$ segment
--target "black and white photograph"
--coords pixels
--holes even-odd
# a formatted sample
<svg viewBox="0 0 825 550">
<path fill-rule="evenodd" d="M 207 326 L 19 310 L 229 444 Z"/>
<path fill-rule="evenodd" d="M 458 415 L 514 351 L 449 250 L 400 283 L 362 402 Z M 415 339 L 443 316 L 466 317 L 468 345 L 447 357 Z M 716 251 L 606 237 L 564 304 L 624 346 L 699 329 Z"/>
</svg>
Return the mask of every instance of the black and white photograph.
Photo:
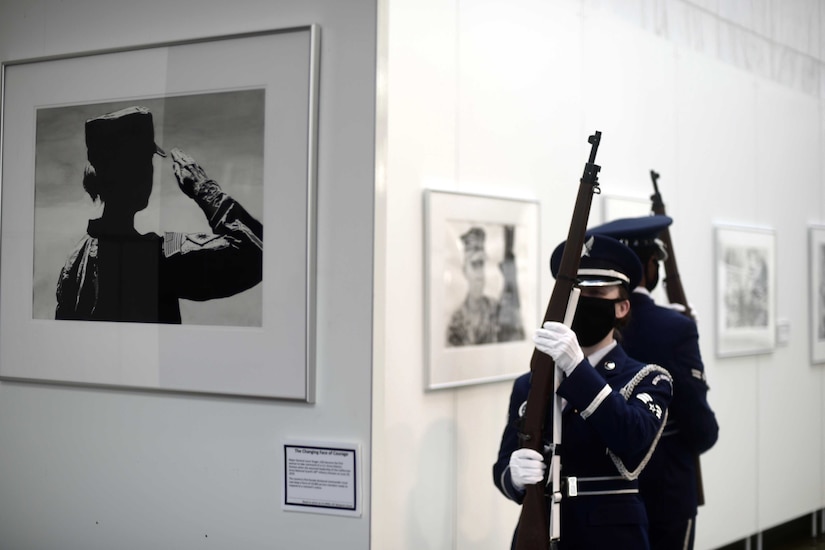
<svg viewBox="0 0 825 550">
<path fill-rule="evenodd" d="M 717 355 L 721 357 L 765 353 L 772 351 L 775 345 L 775 236 L 771 229 L 716 226 L 716 291 Z"/>
<path fill-rule="evenodd" d="M 810 343 L 811 363 L 816 364 L 825 363 L 825 226 L 819 225 L 810 225 L 808 229 L 809 247 L 809 297 L 810 319 Z"/>
<path fill-rule="evenodd" d="M 230 326 L 261 326 L 262 304 L 263 227 L 262 222 L 264 89 L 146 99 L 137 104 L 122 102 L 38 109 L 36 120 L 33 318 L 54 319 L 199 324 Z"/>
<path fill-rule="evenodd" d="M 447 293 L 448 320 L 445 345 L 449 347 L 480 345 L 524 340 L 525 332 L 522 320 L 515 250 L 517 228 L 513 225 L 470 223 L 447 223 L 446 248 L 454 253 L 450 258 Z"/>
<path fill-rule="evenodd" d="M 0 243 L 0 378 L 314 401 L 315 207 L 319 28 L 313 25 L 111 51 L 83 52 L 44 59 L 11 61 L 3 64 L 3 135 L 2 162 L 2 239 Z M 39 86 L 46 80 L 64 82 L 63 86 Z"/>
<path fill-rule="evenodd" d="M 510 378 L 524 370 L 532 344 L 530 332 L 538 321 L 536 307 L 538 226 L 536 202 L 427 190 L 425 194 L 425 211 L 427 232 L 425 248 L 425 275 L 428 310 L 426 332 L 429 338 L 427 388 L 432 389 Z"/>
</svg>

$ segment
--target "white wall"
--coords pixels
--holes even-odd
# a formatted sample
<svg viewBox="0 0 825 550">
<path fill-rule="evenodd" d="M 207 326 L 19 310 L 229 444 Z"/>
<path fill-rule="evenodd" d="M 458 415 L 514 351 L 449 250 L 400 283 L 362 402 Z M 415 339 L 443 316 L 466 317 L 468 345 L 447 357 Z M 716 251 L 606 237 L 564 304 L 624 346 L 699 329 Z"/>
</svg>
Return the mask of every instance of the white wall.
<svg viewBox="0 0 825 550">
<path fill-rule="evenodd" d="M 370 517 L 370 414 L 375 87 L 376 3 L 370 0 L 189 1 L 61 0 L 1 0 L 0 5 L 0 59 L 5 61 L 318 23 L 321 29 L 321 59 L 318 185 L 317 392 L 315 405 L 253 399 L 167 394 L 0 382 L 0 547 L 5 549 L 216 548 L 367 548 Z M 363 514 L 359 519 L 281 511 L 282 443 L 285 437 L 361 444 L 363 464 Z"/>
<path fill-rule="evenodd" d="M 599 158 L 603 194 L 645 199 L 651 194 L 649 169 L 659 171 L 686 290 L 700 318 L 701 345 L 711 389 L 709 398 L 721 425 L 720 442 L 702 458 L 707 503 L 699 512 L 697 548 L 714 548 L 825 506 L 825 367 L 808 362 L 807 224 L 825 221 L 821 80 L 823 52 L 820 40 L 823 13 L 818 2 L 735 2 L 664 0 L 635 2 L 511 0 L 397 0 L 387 5 L 386 122 L 378 127 L 387 134 L 385 174 L 378 188 L 378 233 L 385 233 L 386 248 L 376 248 L 377 319 L 385 319 L 386 329 L 376 329 L 375 449 L 383 456 L 373 478 L 373 548 L 481 550 L 507 548 L 520 508 L 496 492 L 491 473 L 505 419 L 510 383 L 503 382 L 430 392 L 424 390 L 422 191 L 428 187 L 541 201 L 542 296 L 549 297 L 553 282 L 545 266 L 552 248 L 565 238 L 578 181 L 588 151 L 587 136 L 597 129 L 603 132 Z M 777 242 L 777 318 L 789 320 L 790 341 L 767 355 L 720 359 L 715 357 L 713 225 L 718 223 L 774 228 Z M 598 223 L 604 197 L 595 197 L 591 220 Z"/>
</svg>

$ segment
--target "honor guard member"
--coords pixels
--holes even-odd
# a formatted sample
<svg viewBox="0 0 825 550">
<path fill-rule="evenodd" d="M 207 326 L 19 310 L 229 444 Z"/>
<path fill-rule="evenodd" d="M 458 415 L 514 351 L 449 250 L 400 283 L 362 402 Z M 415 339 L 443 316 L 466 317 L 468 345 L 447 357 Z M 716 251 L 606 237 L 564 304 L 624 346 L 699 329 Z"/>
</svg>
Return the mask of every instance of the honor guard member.
<svg viewBox="0 0 825 550">
<path fill-rule="evenodd" d="M 649 516 L 651 548 L 655 550 L 693 549 L 699 490 L 697 456 L 714 446 L 718 436 L 718 423 L 707 401 L 708 386 L 699 347 L 696 321 L 676 309 L 656 305 L 650 294 L 659 281 L 659 262 L 667 259 L 667 252 L 658 237 L 659 233 L 672 223 L 672 218 L 662 215 L 620 219 L 589 229 L 587 234 L 610 235 L 628 245 L 638 256 L 643 266 L 641 282 L 630 296 L 632 315 L 628 324 L 622 331 L 622 345 L 628 354 L 637 359 L 661 365 L 671 374 L 674 384 L 674 396 L 669 409 L 668 421 L 656 451 L 641 477 L 641 492 Z"/>
<path fill-rule="evenodd" d="M 586 240 L 576 283 L 581 292 L 571 329 L 559 322 L 547 322 L 535 332 L 534 341 L 538 350 L 551 356 L 565 375 L 556 392 L 564 399 L 560 453 L 564 489 L 561 505 L 560 548 L 589 550 L 610 548 L 649 549 L 645 508 L 639 494 L 638 476 L 651 456 L 665 424 L 672 391 L 670 375 L 663 368 L 631 359 L 614 338 L 614 330 L 626 320 L 630 311 L 629 294 L 641 278 L 641 266 L 637 257 L 628 247 L 609 237 L 597 236 Z M 506 497 L 521 504 L 526 485 L 541 482 L 545 477 L 545 457 L 532 449 L 521 448 L 518 435 L 530 385 L 530 372 L 515 380 L 510 399 L 507 423 L 503 433 L 497 461 L 493 467 L 494 483 Z M 551 257 L 551 271 L 556 277 L 564 246 L 562 242 Z M 553 407 L 548 407 L 545 429 L 546 443 L 552 439 Z"/>
</svg>

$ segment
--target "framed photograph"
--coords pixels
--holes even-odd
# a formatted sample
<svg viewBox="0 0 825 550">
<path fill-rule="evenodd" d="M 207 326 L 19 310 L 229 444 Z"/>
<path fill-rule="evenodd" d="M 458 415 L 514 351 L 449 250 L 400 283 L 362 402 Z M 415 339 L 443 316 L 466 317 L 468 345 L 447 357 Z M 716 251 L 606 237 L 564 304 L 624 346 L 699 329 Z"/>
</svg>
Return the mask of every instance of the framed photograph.
<svg viewBox="0 0 825 550">
<path fill-rule="evenodd" d="M 316 148 L 320 29 L 309 26 L 2 63 L 2 70 L 0 296 L 0 378 L 7 379 L 314 401 L 315 218 Z"/>
<path fill-rule="evenodd" d="M 819 225 L 812 225 L 808 227 L 809 237 L 809 269 L 810 345 L 811 362 L 815 364 L 825 363 L 825 226 Z"/>
<path fill-rule="evenodd" d="M 717 225 L 715 229 L 716 301 L 716 355 L 722 357 L 769 353 L 774 349 L 776 336 L 775 313 L 776 272 L 775 259 L 775 235 L 772 229 L 751 228 Z"/>
<path fill-rule="evenodd" d="M 538 293 L 539 254 L 538 202 L 429 190 L 424 194 L 425 230 L 425 333 L 427 365 L 426 389 L 435 389 L 511 379 L 527 371 L 533 349 L 532 334 L 539 322 Z"/>
</svg>

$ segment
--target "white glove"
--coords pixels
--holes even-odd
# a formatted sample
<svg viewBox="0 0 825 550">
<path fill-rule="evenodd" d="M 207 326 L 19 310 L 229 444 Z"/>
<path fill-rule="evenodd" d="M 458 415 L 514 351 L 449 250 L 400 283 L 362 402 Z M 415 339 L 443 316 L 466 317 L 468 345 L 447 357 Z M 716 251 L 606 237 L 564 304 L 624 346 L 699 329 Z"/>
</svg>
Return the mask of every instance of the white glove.
<svg viewBox="0 0 825 550">
<path fill-rule="evenodd" d="M 570 375 L 577 365 L 584 361 L 584 354 L 573 331 L 564 324 L 557 322 L 547 321 L 543 327 L 536 330 L 533 340 L 538 350 L 552 357 L 557 365 L 565 374 Z"/>
<path fill-rule="evenodd" d="M 533 449 L 526 448 L 522 448 L 513 452 L 510 457 L 509 466 L 512 482 L 515 488 L 523 492 L 525 485 L 538 483 L 543 480 L 544 476 L 545 466 L 542 455 Z"/>
</svg>

